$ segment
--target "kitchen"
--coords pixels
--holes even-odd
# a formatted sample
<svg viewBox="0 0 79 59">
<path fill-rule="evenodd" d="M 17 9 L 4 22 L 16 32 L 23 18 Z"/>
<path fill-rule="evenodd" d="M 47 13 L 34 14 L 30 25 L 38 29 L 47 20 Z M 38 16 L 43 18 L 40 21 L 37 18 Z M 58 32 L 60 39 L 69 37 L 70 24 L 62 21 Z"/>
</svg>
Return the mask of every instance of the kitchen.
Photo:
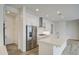
<svg viewBox="0 0 79 59">
<path fill-rule="evenodd" d="M 65 14 L 66 12 L 66 10 L 62 8 L 64 7 L 62 5 L 58 6 L 60 5 L 3 5 L 6 7 L 5 10 L 7 7 L 7 11 L 4 12 L 6 12 L 10 13 L 8 14 L 13 13 L 12 15 L 15 15 L 16 19 L 14 23 L 13 24 L 15 25 L 14 29 L 16 30 L 14 31 L 15 30 L 11 30 L 15 32 L 12 33 L 15 33 L 11 36 L 15 35 L 14 36 L 11 41 L 12 43 L 16 43 L 18 46 L 17 48 L 23 52 L 22 54 L 27 54 L 27 51 L 29 51 L 33 49 L 34 48 L 38 47 L 38 53 L 39 55 L 43 55 L 47 54 L 48 55 L 61 55 L 65 48 L 67 44 L 67 40 L 70 39 L 74 39 L 78 40 L 78 32 L 79 34 L 78 27 L 79 23 L 78 22 L 77 24 L 78 20 L 69 20 L 68 21 L 69 17 L 66 21 L 64 17 L 63 18 L 63 13 Z M 69 6 L 71 7 L 70 10 L 73 8 L 70 6 L 73 6 L 74 8 L 75 10 L 75 8 L 74 5 L 63 5 L 65 6 Z M 56 9 L 54 9 L 50 10 L 52 9 L 48 7 L 50 6 Z M 53 17 L 52 21 L 51 18 L 52 16 L 50 15 L 53 15 Z M 66 14 L 66 16 L 70 16 L 69 14 Z M 72 24 L 73 22 L 73 26 L 74 26 L 72 30 Z M 61 7 L 62 10 L 61 11 L 59 7 Z M 70 11 L 71 13 L 76 11 Z M 62 14 L 63 9 L 65 11 L 65 12 L 63 12 Z M 74 16 L 75 19 L 75 16 L 73 14 L 71 15 Z M 13 19 L 11 20 L 14 20 L 14 17 L 12 17 Z M 57 6 L 57 8 L 53 7 L 56 6 Z M 32 41 L 27 41 L 27 40 L 31 40 Z M 50 12 L 48 11 L 52 11 L 52 13 Z M 7 39 L 8 43 L 11 43 L 8 41 Z M 46 12 L 44 12 L 45 9 Z M 27 34 L 28 32 L 29 34 L 29 35 Z M 71 17 L 69 18 L 72 19 Z M 41 11 L 42 9 L 43 11 Z M 43 8 L 44 7 L 46 8 Z M 57 19 L 54 19 L 55 18 Z M 4 44 L 4 41 L 3 42 Z M 34 42 L 36 43 L 33 43 Z"/>
</svg>

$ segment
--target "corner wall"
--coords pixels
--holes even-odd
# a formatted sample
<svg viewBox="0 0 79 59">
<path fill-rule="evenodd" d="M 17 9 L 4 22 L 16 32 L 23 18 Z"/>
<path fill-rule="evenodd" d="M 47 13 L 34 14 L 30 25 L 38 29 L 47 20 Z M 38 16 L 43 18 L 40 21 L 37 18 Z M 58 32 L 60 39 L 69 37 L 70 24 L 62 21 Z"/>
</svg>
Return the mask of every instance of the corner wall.
<svg viewBox="0 0 79 59">
<path fill-rule="evenodd" d="M 75 20 L 71 21 L 67 21 L 67 23 L 66 28 L 67 26 L 66 30 L 67 30 L 66 34 L 68 35 L 69 39 L 74 39 L 79 40 L 79 21 Z"/>
<path fill-rule="evenodd" d="M 4 5 L 1 5 L 0 3 L 0 45 L 3 45 L 4 41 L 3 43 L 3 11 Z"/>
</svg>

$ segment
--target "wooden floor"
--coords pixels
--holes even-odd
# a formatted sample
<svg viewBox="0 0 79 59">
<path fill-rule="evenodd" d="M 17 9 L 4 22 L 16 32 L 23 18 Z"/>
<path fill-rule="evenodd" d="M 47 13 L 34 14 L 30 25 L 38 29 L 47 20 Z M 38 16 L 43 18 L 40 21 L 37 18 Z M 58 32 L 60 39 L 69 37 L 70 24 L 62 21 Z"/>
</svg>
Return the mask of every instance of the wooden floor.
<svg viewBox="0 0 79 59">
<path fill-rule="evenodd" d="M 35 48 L 29 51 L 25 52 L 24 53 L 19 50 L 17 45 L 14 43 L 12 44 L 10 44 L 6 45 L 7 51 L 8 51 L 8 55 L 38 55 L 38 47 Z"/>
<path fill-rule="evenodd" d="M 25 52 L 24 53 L 19 50 L 17 45 L 15 44 L 10 44 L 6 45 L 7 50 L 9 55 L 39 55 L 39 54 L 38 51 L 39 53 L 39 48 L 37 47 L 29 51 Z M 62 56 L 63 55 L 79 55 L 79 40 L 68 40 L 67 45 L 67 46 L 63 52 Z"/>
<path fill-rule="evenodd" d="M 38 51 L 39 53 L 39 48 L 37 47 L 31 50 L 26 52 L 26 55 L 38 55 L 39 54 Z"/>
<path fill-rule="evenodd" d="M 8 51 L 8 55 L 21 55 L 22 53 L 18 48 L 18 46 L 14 43 L 6 45 L 7 51 Z"/>
</svg>

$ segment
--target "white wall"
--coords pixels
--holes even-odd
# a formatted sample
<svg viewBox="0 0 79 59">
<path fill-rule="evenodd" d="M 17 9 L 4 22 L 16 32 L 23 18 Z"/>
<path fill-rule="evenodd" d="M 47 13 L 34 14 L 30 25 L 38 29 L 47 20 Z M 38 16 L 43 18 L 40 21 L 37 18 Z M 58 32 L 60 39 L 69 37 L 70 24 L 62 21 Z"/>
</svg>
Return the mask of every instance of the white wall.
<svg viewBox="0 0 79 59">
<path fill-rule="evenodd" d="M 18 47 L 22 52 L 23 50 L 23 10 L 21 9 L 20 8 L 19 13 L 18 17 L 20 17 L 16 20 L 17 24 L 17 30 L 18 34 L 17 32 L 18 42 Z"/>
<path fill-rule="evenodd" d="M 4 41 L 3 43 L 3 7 L 5 6 L 0 4 L 0 45 L 3 45 Z"/>
<path fill-rule="evenodd" d="M 54 22 L 55 24 L 55 34 L 60 38 L 64 38 L 65 37 L 67 39 L 79 39 L 79 21 L 75 21 L 77 20 L 73 21 L 75 20 L 71 21 L 58 21 Z"/>
<path fill-rule="evenodd" d="M 66 38 L 67 40 L 66 36 L 67 38 L 66 31 L 66 22 L 64 21 L 58 21 L 54 22 L 55 24 L 55 34 L 57 37 L 58 38 Z"/>
<path fill-rule="evenodd" d="M 66 30 L 67 30 L 66 34 L 68 35 L 69 39 L 79 39 L 79 21 L 75 21 L 77 20 L 73 21 L 67 21 Z"/>
</svg>

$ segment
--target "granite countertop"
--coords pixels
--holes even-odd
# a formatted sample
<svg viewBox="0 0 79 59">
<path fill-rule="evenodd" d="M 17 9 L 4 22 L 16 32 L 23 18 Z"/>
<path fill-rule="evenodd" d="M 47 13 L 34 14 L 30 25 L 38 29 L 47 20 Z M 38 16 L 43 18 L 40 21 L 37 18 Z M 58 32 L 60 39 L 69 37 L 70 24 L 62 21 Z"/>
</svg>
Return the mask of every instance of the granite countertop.
<svg viewBox="0 0 79 59">
<path fill-rule="evenodd" d="M 38 42 L 41 42 L 46 43 L 52 45 L 60 46 L 67 40 L 63 39 L 58 39 L 52 36 L 48 36 L 50 37 L 46 37 L 42 39 L 38 40 Z"/>
</svg>

